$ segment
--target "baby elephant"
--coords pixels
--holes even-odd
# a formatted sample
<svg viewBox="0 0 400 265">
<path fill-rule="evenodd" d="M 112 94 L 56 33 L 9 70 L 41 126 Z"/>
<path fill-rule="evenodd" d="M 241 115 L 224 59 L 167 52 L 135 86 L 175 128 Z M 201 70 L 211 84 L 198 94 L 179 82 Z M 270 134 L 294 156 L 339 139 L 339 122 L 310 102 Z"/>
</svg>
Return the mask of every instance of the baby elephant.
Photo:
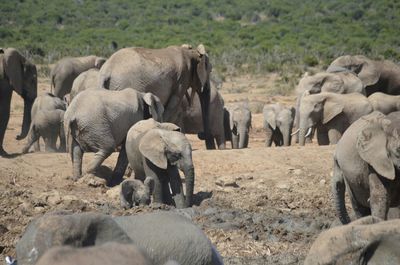
<svg viewBox="0 0 400 265">
<path fill-rule="evenodd" d="M 102 89 L 100 85 L 100 78 L 99 71 L 97 68 L 93 68 L 81 73 L 73 82 L 70 94 L 70 102 L 72 101 L 74 97 L 75 97 L 81 92 L 85 90 L 96 89 Z"/>
<path fill-rule="evenodd" d="M 379 111 L 386 115 L 392 112 L 399 111 L 400 111 L 400 96 L 398 95 L 390 95 L 383 93 L 379 92 L 375 92 L 368 97 L 368 99 L 372 106 L 375 111 Z"/>
<path fill-rule="evenodd" d="M 278 103 L 276 104 L 266 104 L 263 109 L 264 123 L 264 128 L 266 132 L 266 146 L 270 147 L 273 141 L 276 146 L 289 146 L 291 143 L 291 132 L 293 127 L 295 112 L 295 108 L 288 108 Z"/>
<path fill-rule="evenodd" d="M 126 151 L 130 166 L 133 170 L 135 175 L 135 179 L 142 181 L 149 187 L 141 188 L 136 191 L 132 191 L 134 198 L 141 198 L 144 191 L 153 191 L 153 201 L 157 203 L 175 204 L 176 208 L 182 208 L 191 206 L 195 179 L 191 145 L 183 133 L 179 132 L 179 127 L 170 123 L 159 123 L 149 119 L 136 124 L 128 131 L 126 143 Z M 127 205 L 132 205 L 132 194 L 123 189 L 129 185 L 125 182 L 122 186 L 122 206 Z M 186 190 L 186 200 L 183 191 L 182 182 L 179 173 L 178 168 L 183 171 L 185 176 Z M 136 189 L 139 182 L 135 182 L 131 187 Z M 154 180 L 154 188 L 151 187 L 152 182 L 148 179 Z M 124 203 L 128 200 L 128 204 Z M 172 191 L 172 198 L 170 191 Z"/>
<path fill-rule="evenodd" d="M 226 138 L 227 140 L 231 140 L 232 145 L 232 149 L 240 149 L 248 147 L 249 135 L 249 130 L 251 126 L 251 112 L 249 109 L 247 104 L 239 104 L 231 107 L 226 107 L 224 114 L 224 123 Z"/>
</svg>

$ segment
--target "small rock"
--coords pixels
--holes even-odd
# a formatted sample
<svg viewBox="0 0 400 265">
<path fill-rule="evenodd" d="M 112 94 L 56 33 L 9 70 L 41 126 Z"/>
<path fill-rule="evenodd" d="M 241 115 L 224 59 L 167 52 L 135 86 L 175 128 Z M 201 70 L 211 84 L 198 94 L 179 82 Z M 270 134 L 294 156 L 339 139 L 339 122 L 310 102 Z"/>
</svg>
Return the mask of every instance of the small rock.
<svg viewBox="0 0 400 265">
<path fill-rule="evenodd" d="M 323 179 L 319 182 L 321 186 L 322 185 L 325 185 L 326 184 L 326 180 L 324 179 Z"/>
<path fill-rule="evenodd" d="M 34 211 L 40 213 L 44 211 L 45 209 L 45 208 L 41 206 L 36 206 L 38 207 L 34 207 Z"/>
<path fill-rule="evenodd" d="M 231 187 L 238 188 L 240 187 L 237 183 L 236 181 L 226 182 L 225 182 L 222 180 L 218 180 L 214 183 L 218 186 L 225 187 Z"/>
</svg>

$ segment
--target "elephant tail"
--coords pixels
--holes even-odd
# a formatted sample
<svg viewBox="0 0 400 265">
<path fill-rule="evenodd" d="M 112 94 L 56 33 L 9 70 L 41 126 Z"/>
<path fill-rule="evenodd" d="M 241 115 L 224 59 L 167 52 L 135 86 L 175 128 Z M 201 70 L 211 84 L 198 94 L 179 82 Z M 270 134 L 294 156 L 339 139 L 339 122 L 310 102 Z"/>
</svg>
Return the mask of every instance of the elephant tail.
<svg viewBox="0 0 400 265">
<path fill-rule="evenodd" d="M 52 72 L 51 74 L 51 78 L 50 82 L 51 82 L 50 86 L 51 84 L 50 88 L 50 92 L 53 96 L 53 91 L 55 87 L 55 76 Z"/>
<path fill-rule="evenodd" d="M 71 140 L 72 142 L 71 136 L 72 138 L 71 129 L 71 128 L 73 125 L 74 122 L 76 125 L 76 120 L 74 117 L 70 118 L 66 117 L 68 116 L 64 114 L 65 119 L 64 120 L 64 130 L 65 134 L 66 152 L 68 153 L 73 150 L 70 150 Z"/>
<path fill-rule="evenodd" d="M 346 187 L 343 172 L 338 164 L 336 157 L 334 157 L 333 177 L 332 180 L 332 191 L 334 202 L 334 206 L 339 216 L 340 221 L 344 224 L 350 223 L 350 219 L 345 205 L 345 191 Z"/>
</svg>

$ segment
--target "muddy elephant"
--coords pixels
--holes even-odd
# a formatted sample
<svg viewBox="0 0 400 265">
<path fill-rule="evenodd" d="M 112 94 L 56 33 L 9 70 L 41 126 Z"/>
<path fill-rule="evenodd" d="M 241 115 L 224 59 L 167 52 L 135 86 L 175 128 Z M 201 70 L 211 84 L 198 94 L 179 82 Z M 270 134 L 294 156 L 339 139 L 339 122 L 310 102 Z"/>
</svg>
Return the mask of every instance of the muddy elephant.
<svg viewBox="0 0 400 265">
<path fill-rule="evenodd" d="M 152 117 L 157 120 L 162 120 L 163 106 L 157 97 L 150 93 L 142 93 L 130 88 L 119 91 L 97 90 L 83 91 L 72 101 L 65 114 L 64 121 L 64 125 L 66 132 L 67 140 L 71 139 L 70 144 L 67 141 L 67 146 L 70 150 L 73 166 L 73 178 L 78 179 L 82 174 L 82 157 L 84 152 L 95 152 L 94 158 L 87 168 L 86 173 L 94 173 L 107 157 L 113 153 L 116 147 L 122 145 L 116 166 L 112 175 L 111 185 L 115 185 L 121 181 L 128 163 L 126 155 L 124 142 L 129 128 L 138 121 Z"/>
<path fill-rule="evenodd" d="M 386 116 L 379 112 L 374 112 L 361 118 L 351 125 L 337 144 L 334 156 L 334 164 L 332 184 L 332 188 L 335 207 L 338 215 L 342 223 L 348 223 L 350 220 L 345 205 L 345 189 L 347 188 L 350 196 L 353 208 L 357 218 L 371 214 L 382 219 L 386 219 L 389 207 L 400 206 L 400 199 L 398 191 L 400 188 L 400 175 L 397 173 L 400 168 L 400 138 L 399 134 L 400 130 L 400 112 L 394 112 Z"/>
<path fill-rule="evenodd" d="M 137 214 L 130 216 L 113 217 L 96 213 L 74 213 L 60 212 L 47 213 L 31 221 L 16 245 L 16 251 L 18 264 L 25 265 L 34 265 L 51 247 L 64 246 L 70 246 L 80 249 L 93 246 L 97 247 L 111 242 L 123 244 L 133 244 L 145 251 L 154 264 L 163 264 L 170 260 L 174 260 L 183 265 L 223 265 L 222 260 L 218 252 L 201 229 L 188 219 L 174 212 L 155 212 L 147 214 Z M 108 254 L 112 256 L 113 252 L 108 250 Z"/>
<path fill-rule="evenodd" d="M 263 127 L 266 132 L 266 141 L 265 143 L 269 148 L 272 144 L 273 141 L 276 146 L 289 146 L 291 143 L 291 136 L 294 120 L 295 112 L 295 108 L 288 108 L 278 103 L 276 104 L 266 104 L 263 108 Z"/>
<path fill-rule="evenodd" d="M 210 101 L 209 110 L 210 114 L 209 118 L 210 126 L 210 131 L 212 139 L 212 145 L 211 149 L 215 149 L 215 142 L 216 142 L 218 149 L 225 149 L 225 142 L 224 119 L 224 101 L 221 95 L 217 90 L 215 86 L 211 85 L 210 92 Z M 182 109 L 183 107 L 182 115 L 179 122 L 177 123 L 181 129 L 182 133 L 193 134 L 198 134 L 200 139 L 204 140 L 204 135 L 201 105 L 199 97 L 196 93 L 193 98 L 192 103 L 190 103 L 190 99 L 184 97 L 182 101 Z M 187 93 L 191 94 L 193 89 L 189 88 Z"/>
<path fill-rule="evenodd" d="M 95 68 L 93 68 L 81 73 L 73 82 L 71 90 L 69 99 L 70 103 L 76 95 L 81 92 L 85 90 L 100 89 L 102 89 L 100 85 L 100 77 L 99 70 Z"/>
<path fill-rule="evenodd" d="M 24 112 L 21 133 L 15 138 L 19 140 L 23 139 L 27 136 L 31 122 L 31 110 L 35 99 L 37 95 L 37 71 L 36 66 L 27 60 L 23 55 L 13 48 L 4 49 L 0 48 L 0 156 L 6 156 L 8 155 L 3 146 L 4 137 L 10 116 L 12 92 L 14 91 L 22 97 L 24 101 Z"/>
<path fill-rule="evenodd" d="M 339 57 L 332 62 L 328 68 L 327 73 L 332 71 L 337 72 L 338 67 L 347 69 L 355 73 L 362 81 L 366 91 L 366 95 L 368 96 L 376 92 L 381 92 L 392 95 L 400 95 L 400 66 L 390 61 L 386 60 L 378 61 L 380 60 L 372 60 L 362 55 L 357 55 L 353 56 L 349 55 Z"/>
<path fill-rule="evenodd" d="M 372 105 L 373 109 L 376 111 L 382 112 L 384 114 L 388 114 L 392 112 L 399 111 L 400 111 L 400 94 L 399 96 L 393 95 L 389 95 L 384 93 L 378 92 L 374 93 L 368 97 L 368 99 Z"/>
<path fill-rule="evenodd" d="M 391 265 L 400 264 L 400 256 L 399 252 L 400 244 L 400 220 L 396 219 L 387 221 L 383 221 L 377 217 L 368 216 L 346 225 L 332 228 L 322 232 L 315 241 L 311 247 L 304 263 L 306 265 L 329 265 L 333 264 L 340 265 L 355 264 L 378 265 Z"/>
<path fill-rule="evenodd" d="M 189 87 L 193 89 L 191 98 L 194 92 L 198 93 L 200 100 L 207 149 L 213 148 L 209 122 L 210 86 L 211 63 L 204 47 L 201 43 L 197 48 L 193 48 L 189 45 L 173 46 L 161 49 L 131 48 L 124 48 L 114 53 L 107 61 L 100 70 L 101 80 L 100 82 L 103 88 L 114 90 L 118 90 L 130 87 L 142 92 L 150 92 L 159 97 L 165 109 L 164 116 L 164 121 L 176 123 L 179 117 L 179 107 L 183 98 Z"/>
<path fill-rule="evenodd" d="M 70 93 L 72 86 L 73 82 L 81 73 L 86 71 L 92 68 L 100 69 L 106 60 L 105 58 L 92 55 L 88 56 L 82 57 L 67 57 L 62 59 L 58 61 L 52 69 L 50 74 L 51 84 L 52 93 L 59 98 L 63 99 L 65 95 Z"/>
<path fill-rule="evenodd" d="M 128 131 L 125 149 L 128 157 L 130 167 L 132 168 L 136 179 L 143 181 L 145 186 L 149 184 L 148 177 L 154 182 L 154 187 L 148 187 L 152 190 L 153 202 L 160 203 L 172 204 L 179 208 L 189 207 L 192 203 L 195 179 L 191 145 L 183 133 L 179 132 L 179 127 L 170 123 L 158 123 L 151 119 L 136 124 Z M 181 178 L 179 173 L 179 169 L 185 174 L 185 184 L 186 196 L 184 196 Z M 139 193 L 143 195 L 143 188 L 141 188 Z M 132 205 L 131 200 L 128 205 Z M 135 197 L 142 198 L 140 195 Z M 130 195 L 125 197 L 129 199 Z"/>
<path fill-rule="evenodd" d="M 251 127 L 251 112 L 247 104 L 237 104 L 232 106 L 226 107 L 224 110 L 224 124 L 226 139 L 231 141 L 232 145 L 232 149 L 240 149 L 248 147 L 249 135 L 249 131 Z"/>
<path fill-rule="evenodd" d="M 314 126 L 317 130 L 317 136 L 318 144 L 321 145 L 336 144 L 348 127 L 359 118 L 373 111 L 372 107 L 367 98 L 363 95 L 358 93 L 346 94 L 340 94 L 325 92 L 310 95 L 307 90 L 302 97 L 300 104 L 299 145 L 305 145 L 305 139 Z"/>
</svg>

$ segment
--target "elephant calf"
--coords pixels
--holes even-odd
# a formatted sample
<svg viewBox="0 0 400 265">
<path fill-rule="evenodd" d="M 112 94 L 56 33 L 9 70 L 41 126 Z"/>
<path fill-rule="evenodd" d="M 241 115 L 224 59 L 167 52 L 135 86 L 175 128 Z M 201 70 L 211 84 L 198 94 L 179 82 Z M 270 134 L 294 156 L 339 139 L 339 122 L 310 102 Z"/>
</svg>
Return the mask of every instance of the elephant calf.
<svg viewBox="0 0 400 265">
<path fill-rule="evenodd" d="M 247 104 L 239 104 L 225 108 L 224 113 L 224 125 L 226 138 L 231 141 L 232 145 L 232 149 L 240 149 L 248 147 L 249 135 L 249 130 L 251 127 L 251 112 Z"/>
<path fill-rule="evenodd" d="M 295 112 L 295 108 L 288 108 L 278 103 L 276 104 L 266 104 L 263 109 L 264 121 L 263 126 L 266 132 L 266 146 L 270 147 L 273 141 L 276 146 L 289 146 L 291 143 L 291 132 L 293 127 Z"/>
<path fill-rule="evenodd" d="M 76 95 L 81 92 L 85 90 L 94 89 L 102 89 L 100 85 L 100 77 L 99 70 L 95 68 L 93 68 L 81 73 L 73 82 L 70 94 L 70 103 Z"/>
</svg>

